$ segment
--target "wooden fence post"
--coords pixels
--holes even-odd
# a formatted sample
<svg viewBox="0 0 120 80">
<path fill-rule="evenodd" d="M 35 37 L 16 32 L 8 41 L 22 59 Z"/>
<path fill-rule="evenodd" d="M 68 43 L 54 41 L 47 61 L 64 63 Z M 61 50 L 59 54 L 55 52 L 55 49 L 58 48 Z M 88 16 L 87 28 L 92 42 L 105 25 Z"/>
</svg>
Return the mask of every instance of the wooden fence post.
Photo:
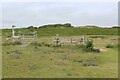
<svg viewBox="0 0 120 80">
<path fill-rule="evenodd" d="M 83 36 L 83 44 L 85 44 L 85 36 Z"/>
<path fill-rule="evenodd" d="M 72 37 L 71 39 L 71 44 L 72 42 Z"/>
<path fill-rule="evenodd" d="M 36 50 L 37 47 L 37 34 L 35 30 L 34 35 L 34 44 Z"/>
<path fill-rule="evenodd" d="M 14 39 L 14 35 L 15 31 L 14 33 L 14 27 L 16 26 L 12 25 L 12 43 L 16 42 L 15 41 Z"/>
</svg>

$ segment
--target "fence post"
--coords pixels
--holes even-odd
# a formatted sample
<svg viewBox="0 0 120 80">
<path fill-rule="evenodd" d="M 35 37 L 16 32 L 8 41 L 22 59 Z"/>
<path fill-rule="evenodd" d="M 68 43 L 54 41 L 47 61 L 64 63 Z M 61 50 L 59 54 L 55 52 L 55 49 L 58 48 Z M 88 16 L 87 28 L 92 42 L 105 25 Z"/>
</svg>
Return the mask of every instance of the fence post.
<svg viewBox="0 0 120 80">
<path fill-rule="evenodd" d="M 56 34 L 56 46 L 58 46 L 59 39 L 58 36 L 60 35 Z"/>
<path fill-rule="evenodd" d="M 15 41 L 14 39 L 14 35 L 15 31 L 14 33 L 14 27 L 16 26 L 12 25 L 12 43 L 16 42 Z"/>
<path fill-rule="evenodd" d="M 60 42 L 59 37 L 58 39 L 59 34 L 56 34 L 56 36 L 53 43 L 54 43 L 54 46 L 58 47 Z"/>
<path fill-rule="evenodd" d="M 71 39 L 71 44 L 72 42 L 72 37 Z"/>
<path fill-rule="evenodd" d="M 110 38 L 111 42 L 111 45 L 113 45 L 113 41 L 111 36 Z"/>
<path fill-rule="evenodd" d="M 21 41 L 21 35 L 19 30 L 18 33 L 19 39 L 18 37 L 20 43 Z"/>
<path fill-rule="evenodd" d="M 85 44 L 85 36 L 83 36 L 83 44 Z"/>
<path fill-rule="evenodd" d="M 34 44 L 36 50 L 37 47 L 37 34 L 35 30 L 34 35 Z"/>
</svg>

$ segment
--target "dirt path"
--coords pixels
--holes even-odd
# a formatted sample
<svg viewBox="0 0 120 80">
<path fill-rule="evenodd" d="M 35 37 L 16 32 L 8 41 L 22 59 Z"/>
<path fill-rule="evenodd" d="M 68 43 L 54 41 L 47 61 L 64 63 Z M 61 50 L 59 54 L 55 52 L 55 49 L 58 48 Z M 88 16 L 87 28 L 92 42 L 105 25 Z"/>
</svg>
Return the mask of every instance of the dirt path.
<svg viewBox="0 0 120 80">
<path fill-rule="evenodd" d="M 106 51 L 108 50 L 102 49 L 99 50 L 102 51 Z"/>
</svg>

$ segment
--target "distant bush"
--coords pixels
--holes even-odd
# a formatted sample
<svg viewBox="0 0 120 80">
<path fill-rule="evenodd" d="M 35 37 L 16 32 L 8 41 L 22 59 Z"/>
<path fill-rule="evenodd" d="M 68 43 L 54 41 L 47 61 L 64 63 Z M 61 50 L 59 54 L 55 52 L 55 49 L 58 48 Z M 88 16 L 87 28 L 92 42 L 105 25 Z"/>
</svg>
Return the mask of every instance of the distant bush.
<svg viewBox="0 0 120 80">
<path fill-rule="evenodd" d="M 94 49 L 93 40 L 88 40 L 85 46 L 83 46 L 82 50 L 85 52 L 100 52 L 100 49 Z"/>
<path fill-rule="evenodd" d="M 63 27 L 67 28 L 70 27 L 74 27 L 70 25 L 72 24 L 68 23 L 64 23 L 66 24 L 50 24 L 41 26 L 38 28 L 52 28 L 59 27 Z"/>
<path fill-rule="evenodd" d="M 13 42 L 15 43 L 9 42 L 8 43 L 6 42 L 1 45 L 5 46 L 16 45 L 22 45 L 22 43 L 17 41 Z"/>
<path fill-rule="evenodd" d="M 100 28 L 98 26 L 92 25 L 87 25 L 82 27 L 91 28 Z"/>
<path fill-rule="evenodd" d="M 44 44 L 46 45 L 44 46 L 51 47 L 51 44 Z"/>
<path fill-rule="evenodd" d="M 39 29 L 29 28 L 31 29 L 25 28 L 19 28 L 22 29 L 18 31 L 22 31 L 22 33 L 26 33 L 30 32 L 37 31 L 38 37 L 45 36 L 52 36 L 56 34 L 59 34 L 61 36 L 72 36 L 87 35 L 94 35 L 92 36 L 97 35 L 99 36 L 104 35 L 116 35 L 120 34 L 119 32 L 118 34 L 118 28 L 94 28 L 90 29 L 92 28 L 82 27 L 71 27 L 66 29 L 64 26 L 60 26 L 56 27 L 49 27 L 45 28 L 43 27 L 39 27 Z M 11 32 L 11 29 L 2 29 L 2 36 L 5 36 L 12 35 Z M 6 33 L 10 33 L 11 34 L 6 35 Z M 17 30 L 19 29 L 15 29 Z"/>
<path fill-rule="evenodd" d="M 36 43 L 36 45 L 33 41 L 30 45 L 35 46 L 33 45 L 41 46 L 41 43 Z"/>
<path fill-rule="evenodd" d="M 32 26 L 28 26 L 27 29 L 37 29 L 37 27 Z"/>
<path fill-rule="evenodd" d="M 34 28 L 34 26 L 30 26 L 26 28 L 32 29 L 30 28 Z"/>
<path fill-rule="evenodd" d="M 88 40 L 85 46 L 83 46 L 83 51 L 88 52 L 89 52 L 93 51 L 94 47 L 93 49 L 94 45 L 93 47 L 93 41 L 92 40 Z"/>
<path fill-rule="evenodd" d="M 105 48 L 113 48 L 113 45 L 109 44 L 105 46 L 107 47 Z"/>
<path fill-rule="evenodd" d="M 37 46 L 41 47 L 43 45 L 41 43 L 37 43 Z"/>
<path fill-rule="evenodd" d="M 44 42 L 41 43 L 36 43 L 36 47 L 37 46 L 41 47 L 42 46 L 52 47 L 50 46 L 52 45 Z M 35 45 L 35 43 L 31 43 L 30 45 L 33 45 L 31 46 Z"/>
<path fill-rule="evenodd" d="M 22 45 L 22 43 L 18 41 L 14 41 L 16 42 L 12 43 L 12 45 Z"/>
<path fill-rule="evenodd" d="M 86 44 L 86 48 L 90 51 L 92 51 L 94 46 L 93 45 L 93 41 L 92 40 L 88 40 Z"/>
<path fill-rule="evenodd" d="M 114 26 L 111 28 L 120 28 L 120 26 Z"/>
<path fill-rule="evenodd" d="M 90 38 L 98 38 L 105 39 L 107 37 L 103 36 L 90 36 Z"/>
<path fill-rule="evenodd" d="M 64 27 L 68 28 L 70 27 L 74 27 L 72 26 L 71 25 L 70 23 L 66 23 L 65 22 Z"/>
<path fill-rule="evenodd" d="M 3 43 L 2 46 L 8 46 L 12 45 L 12 43 Z"/>
</svg>

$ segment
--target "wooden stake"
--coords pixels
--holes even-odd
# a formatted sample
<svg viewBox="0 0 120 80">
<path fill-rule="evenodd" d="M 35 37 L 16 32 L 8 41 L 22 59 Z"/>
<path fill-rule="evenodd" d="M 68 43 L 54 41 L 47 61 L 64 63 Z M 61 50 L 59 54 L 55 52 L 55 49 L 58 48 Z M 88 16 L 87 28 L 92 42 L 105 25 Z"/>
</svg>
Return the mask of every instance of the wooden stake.
<svg viewBox="0 0 120 80">
<path fill-rule="evenodd" d="M 14 37 L 14 27 L 16 26 L 12 25 L 12 43 L 14 43 L 15 42 Z"/>
<path fill-rule="evenodd" d="M 34 43 L 36 49 L 37 47 L 37 34 L 35 30 L 34 35 Z"/>
<path fill-rule="evenodd" d="M 71 39 L 71 44 L 72 42 L 72 37 Z"/>
</svg>

